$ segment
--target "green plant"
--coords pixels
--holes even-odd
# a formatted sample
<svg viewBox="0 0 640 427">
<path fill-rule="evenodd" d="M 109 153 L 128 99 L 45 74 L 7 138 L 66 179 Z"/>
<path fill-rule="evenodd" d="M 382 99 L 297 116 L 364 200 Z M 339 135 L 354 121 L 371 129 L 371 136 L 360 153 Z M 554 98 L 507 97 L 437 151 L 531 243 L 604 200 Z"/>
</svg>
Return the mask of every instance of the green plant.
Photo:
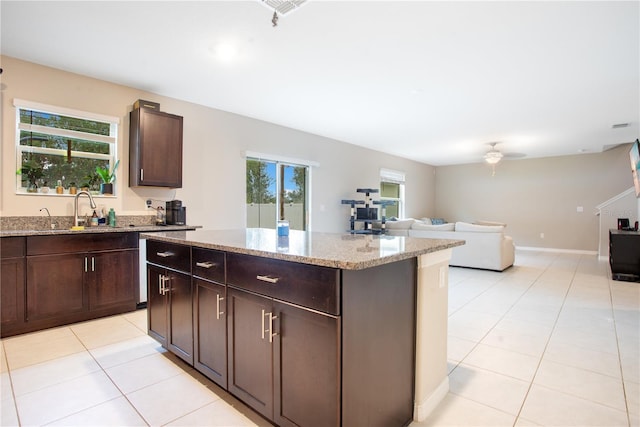
<svg viewBox="0 0 640 427">
<path fill-rule="evenodd" d="M 112 168 L 111 173 L 108 168 L 99 167 L 101 166 L 96 167 L 96 172 L 100 177 L 103 181 L 105 183 L 110 183 L 114 181 L 116 177 L 115 172 L 119 164 L 119 159 L 114 165 L 113 170 Z"/>
<path fill-rule="evenodd" d="M 32 162 L 27 162 L 23 164 L 22 169 L 18 169 L 17 174 L 22 175 L 27 177 L 29 184 L 33 186 L 37 186 L 37 180 L 43 177 L 44 173 L 43 169 L 38 165 Z"/>
<path fill-rule="evenodd" d="M 90 190 L 97 189 L 98 185 L 97 186 L 99 179 L 100 181 L 100 177 L 97 173 L 93 173 L 93 174 L 86 175 L 83 179 L 83 184 L 80 186 L 83 188 L 89 188 Z"/>
</svg>

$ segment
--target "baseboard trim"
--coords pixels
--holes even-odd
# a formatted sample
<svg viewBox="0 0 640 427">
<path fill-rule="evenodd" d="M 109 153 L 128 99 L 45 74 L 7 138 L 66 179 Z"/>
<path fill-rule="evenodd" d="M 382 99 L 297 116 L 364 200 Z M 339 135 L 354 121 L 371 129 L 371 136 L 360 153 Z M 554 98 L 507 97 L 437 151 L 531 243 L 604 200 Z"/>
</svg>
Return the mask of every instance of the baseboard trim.
<svg viewBox="0 0 640 427">
<path fill-rule="evenodd" d="M 549 248 L 540 247 L 536 247 L 516 246 L 516 250 L 527 251 L 537 251 L 542 252 L 561 253 L 576 254 L 585 255 L 590 255 L 597 256 L 599 251 L 592 251 L 571 249 Z"/>
<path fill-rule="evenodd" d="M 414 402 L 414 421 L 420 422 L 425 420 L 430 415 L 446 396 L 449 391 L 449 379 L 447 375 L 430 396 L 426 398 L 423 402 Z"/>
</svg>

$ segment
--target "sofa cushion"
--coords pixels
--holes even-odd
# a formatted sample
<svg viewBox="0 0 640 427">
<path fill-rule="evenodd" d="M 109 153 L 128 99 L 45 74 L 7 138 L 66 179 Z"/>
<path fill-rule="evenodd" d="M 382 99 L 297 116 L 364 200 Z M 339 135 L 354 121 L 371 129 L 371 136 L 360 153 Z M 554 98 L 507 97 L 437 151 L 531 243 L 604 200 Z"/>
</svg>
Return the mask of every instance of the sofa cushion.
<svg viewBox="0 0 640 427">
<path fill-rule="evenodd" d="M 455 223 L 448 223 L 436 225 L 427 224 L 422 222 L 415 222 L 411 227 L 412 230 L 419 230 L 442 231 L 455 231 Z"/>
<path fill-rule="evenodd" d="M 497 226 L 501 226 L 506 227 L 507 225 L 506 223 L 491 221 L 481 220 L 477 220 L 479 221 L 476 221 L 472 224 L 479 225 Z"/>
<path fill-rule="evenodd" d="M 414 224 L 415 220 L 411 218 L 409 219 L 390 221 L 385 222 L 385 228 L 390 229 L 402 229 L 407 230 Z"/>
<path fill-rule="evenodd" d="M 504 233 L 504 226 L 492 225 L 480 225 L 463 222 L 455 222 L 455 231 L 464 232 L 474 232 L 497 233 Z"/>
</svg>

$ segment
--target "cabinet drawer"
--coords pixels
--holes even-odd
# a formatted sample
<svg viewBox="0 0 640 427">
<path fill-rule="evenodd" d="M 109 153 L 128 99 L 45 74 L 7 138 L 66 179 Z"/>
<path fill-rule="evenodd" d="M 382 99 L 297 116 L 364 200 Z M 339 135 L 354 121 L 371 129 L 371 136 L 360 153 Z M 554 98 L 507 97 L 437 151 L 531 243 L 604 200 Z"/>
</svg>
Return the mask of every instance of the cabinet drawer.
<svg viewBox="0 0 640 427">
<path fill-rule="evenodd" d="M 190 254 L 191 254 L 190 246 L 180 245 L 159 241 L 147 240 L 147 261 L 156 264 L 184 272 L 190 272 L 191 262 Z"/>
<path fill-rule="evenodd" d="M 213 250 L 197 248 L 193 247 L 192 250 L 192 274 L 205 279 L 215 281 L 224 284 L 225 282 L 225 256 L 224 252 Z"/>
<path fill-rule="evenodd" d="M 24 257 L 25 255 L 26 240 L 25 237 L 5 237 L 0 239 L 0 257 L 3 259 Z"/>
<path fill-rule="evenodd" d="M 116 232 L 112 233 L 76 234 L 49 236 L 27 236 L 27 255 L 41 255 L 98 251 L 138 248 L 138 233 L 132 232 Z"/>
<path fill-rule="evenodd" d="M 254 256 L 231 253 L 227 253 L 227 284 L 277 299 L 335 315 L 339 315 L 340 305 L 339 270 L 331 268 L 304 264 Z"/>
</svg>

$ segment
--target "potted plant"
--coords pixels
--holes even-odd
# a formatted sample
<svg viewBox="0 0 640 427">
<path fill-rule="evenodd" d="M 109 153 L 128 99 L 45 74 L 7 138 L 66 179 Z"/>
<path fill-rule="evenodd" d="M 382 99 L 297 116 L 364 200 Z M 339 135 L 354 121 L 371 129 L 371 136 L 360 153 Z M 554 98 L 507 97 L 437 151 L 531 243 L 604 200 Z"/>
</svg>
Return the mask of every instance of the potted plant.
<svg viewBox="0 0 640 427">
<path fill-rule="evenodd" d="M 27 192 L 37 192 L 37 181 L 44 176 L 43 168 L 31 161 L 24 164 L 21 169 L 18 169 L 17 174 L 19 174 L 26 178 L 27 182 Z"/>
<path fill-rule="evenodd" d="M 86 175 L 83 179 L 83 182 L 81 186 L 82 190 L 95 192 L 99 190 L 98 180 L 99 181 L 100 180 L 100 176 L 96 173 L 92 173 L 94 174 L 90 174 Z"/>
<path fill-rule="evenodd" d="M 102 180 L 103 182 L 100 187 L 100 194 L 113 194 L 113 181 L 116 179 L 115 172 L 119 164 L 119 159 L 114 165 L 111 171 L 107 168 L 100 167 L 100 166 L 96 167 L 96 172 Z"/>
</svg>

